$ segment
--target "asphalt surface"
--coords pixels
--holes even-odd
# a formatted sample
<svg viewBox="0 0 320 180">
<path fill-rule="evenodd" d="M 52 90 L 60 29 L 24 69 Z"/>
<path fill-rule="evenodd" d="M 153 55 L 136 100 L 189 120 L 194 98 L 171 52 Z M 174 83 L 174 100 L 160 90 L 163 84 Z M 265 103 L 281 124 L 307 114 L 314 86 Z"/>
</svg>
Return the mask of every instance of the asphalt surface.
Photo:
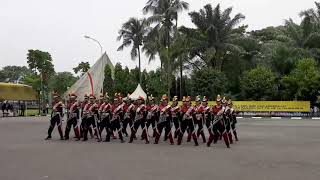
<svg viewBox="0 0 320 180">
<path fill-rule="evenodd" d="M 192 143 L 185 143 L 181 146 L 172 146 L 164 141 L 157 145 L 151 144 L 146 145 L 140 139 L 131 144 L 125 143 L 121 144 L 118 139 L 108 143 L 97 143 L 92 139 L 87 142 L 59 141 L 57 130 L 54 130 L 53 141 L 44 141 L 48 125 L 48 118 L 0 118 L 0 180 L 89 180 L 200 180 L 212 179 L 221 180 L 320 180 L 320 120 L 299 120 L 241 119 L 238 126 L 240 141 L 232 145 L 230 150 L 221 142 L 209 148 L 202 144 L 198 147 L 194 147 Z"/>
</svg>

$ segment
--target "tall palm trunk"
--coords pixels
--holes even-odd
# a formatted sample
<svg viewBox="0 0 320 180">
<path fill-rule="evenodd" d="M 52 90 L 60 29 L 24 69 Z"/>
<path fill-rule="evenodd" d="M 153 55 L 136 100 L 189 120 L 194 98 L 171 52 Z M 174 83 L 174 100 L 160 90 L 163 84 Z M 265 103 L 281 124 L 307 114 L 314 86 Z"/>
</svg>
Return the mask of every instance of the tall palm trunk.
<svg viewBox="0 0 320 180">
<path fill-rule="evenodd" d="M 141 66 L 141 61 L 140 50 L 140 46 L 138 46 L 138 50 L 139 62 L 139 82 L 141 86 L 142 84 L 142 79 Z"/>
<path fill-rule="evenodd" d="M 168 97 L 170 98 L 171 81 L 171 63 L 170 50 L 169 52 L 170 46 L 170 33 L 168 30 L 167 39 L 168 37 L 167 41 L 168 45 L 167 43 L 167 58 L 168 56 L 167 61 L 168 61 L 167 64 L 168 69 L 167 76 L 168 89 L 167 90 Z"/>
<path fill-rule="evenodd" d="M 179 82 L 180 86 L 179 87 L 179 98 L 182 99 L 182 83 L 183 69 L 182 58 L 178 58 L 180 59 L 180 78 Z"/>
</svg>

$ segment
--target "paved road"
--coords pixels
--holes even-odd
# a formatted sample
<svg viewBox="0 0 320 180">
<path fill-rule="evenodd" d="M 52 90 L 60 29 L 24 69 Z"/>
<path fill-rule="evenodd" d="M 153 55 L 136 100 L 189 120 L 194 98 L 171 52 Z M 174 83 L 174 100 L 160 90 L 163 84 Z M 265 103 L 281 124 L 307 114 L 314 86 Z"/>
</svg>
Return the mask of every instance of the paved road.
<svg viewBox="0 0 320 180">
<path fill-rule="evenodd" d="M 88 142 L 60 141 L 56 130 L 52 141 L 44 141 L 48 122 L 46 118 L 0 118 L 0 180 L 71 180 L 75 179 L 80 180 L 181 180 L 204 180 L 208 179 L 227 180 L 320 180 L 320 120 L 271 120 L 261 119 L 257 120 L 247 119 L 241 119 L 239 125 L 240 141 L 227 150 L 222 142 L 208 149 L 204 144 L 198 147 L 186 143 L 182 146 L 171 146 L 166 143 L 145 145 L 140 141 L 130 144 L 126 143 L 122 144 L 117 141 L 110 143 L 97 143 L 92 140 Z"/>
</svg>

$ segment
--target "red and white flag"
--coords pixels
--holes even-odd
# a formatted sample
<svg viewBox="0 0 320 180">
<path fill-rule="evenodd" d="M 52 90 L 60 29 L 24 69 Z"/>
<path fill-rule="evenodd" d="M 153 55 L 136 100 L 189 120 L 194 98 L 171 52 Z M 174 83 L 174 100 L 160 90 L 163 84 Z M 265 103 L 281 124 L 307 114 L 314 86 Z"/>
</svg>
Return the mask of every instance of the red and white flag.
<svg viewBox="0 0 320 180">
<path fill-rule="evenodd" d="M 104 53 L 98 60 L 88 71 L 88 72 L 81 76 L 79 80 L 74 84 L 70 87 L 64 95 L 65 99 L 70 93 L 74 93 L 78 96 L 78 100 L 83 100 L 85 94 L 89 95 L 90 94 L 94 94 L 97 98 L 99 95 L 103 87 L 104 77 L 105 79 L 104 69 L 106 65 L 110 66 L 112 71 L 114 71 L 114 67 L 106 53 Z"/>
</svg>

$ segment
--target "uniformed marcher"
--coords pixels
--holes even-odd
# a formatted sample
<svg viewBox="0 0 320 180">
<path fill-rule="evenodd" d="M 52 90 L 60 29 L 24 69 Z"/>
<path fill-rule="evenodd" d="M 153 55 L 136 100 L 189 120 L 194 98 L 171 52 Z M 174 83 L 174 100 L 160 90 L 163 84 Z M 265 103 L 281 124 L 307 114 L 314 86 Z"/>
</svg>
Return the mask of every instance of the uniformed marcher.
<svg viewBox="0 0 320 180">
<path fill-rule="evenodd" d="M 202 106 L 201 101 L 201 100 L 200 96 L 197 96 L 195 100 L 196 102 L 196 104 L 194 108 L 195 111 L 194 116 L 194 121 L 196 126 L 198 127 L 197 132 L 197 137 L 202 136 L 203 142 L 204 143 L 206 143 L 206 140 L 204 132 L 204 106 Z"/>
<path fill-rule="evenodd" d="M 213 118 L 212 127 L 213 135 L 210 135 L 207 145 L 208 147 L 210 146 L 212 142 L 217 143 L 217 140 L 218 142 L 220 136 L 222 136 L 227 147 L 230 148 L 230 145 L 228 135 L 226 131 L 225 120 L 224 115 L 225 109 L 222 104 L 222 100 L 220 96 L 221 95 L 218 95 L 216 101 L 217 104 L 216 105 L 212 107 L 212 112 Z"/>
<path fill-rule="evenodd" d="M 212 125 L 212 120 L 211 109 L 208 105 L 208 99 L 205 95 L 202 100 L 202 104 L 204 111 L 204 119 L 207 129 L 209 133 L 209 137 L 212 136 L 213 136 Z"/>
<path fill-rule="evenodd" d="M 108 142 L 110 141 L 111 128 L 110 122 L 111 118 L 111 112 L 112 106 L 109 102 L 109 97 L 107 92 L 104 96 L 104 102 L 99 108 L 100 119 L 101 119 L 100 125 L 99 127 L 100 137 L 102 137 L 102 134 L 105 129 L 106 133 L 106 139 L 103 141 Z M 109 137 L 108 135 L 109 133 Z"/>
<path fill-rule="evenodd" d="M 180 110 L 181 110 L 178 104 L 178 98 L 179 97 L 175 96 L 173 97 L 173 101 L 171 109 L 171 118 L 172 118 L 171 120 L 173 124 L 175 129 L 174 134 L 174 138 L 177 138 L 180 133 Z"/>
<path fill-rule="evenodd" d="M 88 107 L 85 107 L 86 118 L 85 122 L 84 137 L 83 141 L 87 141 L 88 139 L 87 134 L 88 136 L 88 132 L 91 127 L 92 126 L 95 132 L 96 135 L 97 133 L 98 142 L 100 142 L 101 141 L 100 134 L 98 131 L 98 127 L 97 126 L 98 122 L 98 118 L 99 108 L 98 101 L 96 101 L 96 98 L 92 93 L 89 98 L 90 102 L 86 105 Z"/>
<path fill-rule="evenodd" d="M 125 142 L 123 138 L 122 131 L 122 126 L 123 110 L 124 104 L 123 104 L 121 95 L 118 93 L 116 93 L 115 96 L 114 103 L 112 107 L 112 111 L 111 126 L 112 133 L 117 130 L 119 138 L 122 144 L 123 143 Z M 109 137 L 108 138 L 109 140 Z"/>
<path fill-rule="evenodd" d="M 48 129 L 48 135 L 46 138 L 46 140 L 50 140 L 52 137 L 52 132 L 55 126 L 57 125 L 58 131 L 60 136 L 60 140 L 61 140 L 65 139 L 63 137 L 62 123 L 63 111 L 64 105 L 60 99 L 60 97 L 57 93 L 53 93 L 53 104 L 51 117 L 50 121 L 50 125 Z"/>
<path fill-rule="evenodd" d="M 122 131 L 125 136 L 128 137 L 127 128 L 129 124 L 130 129 L 133 123 L 135 112 L 135 106 L 132 102 L 132 100 L 129 95 L 128 95 L 126 99 L 125 100 L 124 110 L 123 125 Z"/>
<path fill-rule="evenodd" d="M 146 107 L 144 104 L 144 98 L 141 96 L 139 96 L 137 100 L 137 106 L 134 119 L 133 124 L 131 127 L 131 134 L 129 143 L 132 143 L 136 134 L 138 130 L 138 129 L 140 125 L 142 129 L 142 133 L 141 135 L 142 139 L 144 139 L 146 144 L 149 144 L 149 136 L 146 124 L 147 120 L 146 122 L 147 111 Z"/>
<path fill-rule="evenodd" d="M 238 139 L 236 127 L 237 121 L 236 117 L 237 113 L 235 109 L 233 107 L 233 103 L 231 99 L 229 99 L 228 104 L 227 104 L 230 109 L 229 114 L 227 115 L 229 115 L 231 130 L 234 136 L 236 141 L 238 141 Z M 230 142 L 232 142 L 232 135 L 230 131 L 230 134 L 228 134 Z"/>
<path fill-rule="evenodd" d="M 84 99 L 82 103 L 81 104 L 81 111 L 80 115 L 81 113 L 80 124 L 80 135 L 82 139 L 84 135 L 85 124 L 87 117 L 89 108 L 90 108 L 89 97 L 86 93 L 84 96 Z M 88 131 L 89 131 L 91 138 L 93 138 L 93 136 L 94 138 L 93 133 L 91 126 Z M 87 105 L 88 103 L 89 105 Z"/>
<path fill-rule="evenodd" d="M 69 103 L 67 108 L 68 112 L 67 117 L 67 123 L 65 131 L 65 140 L 68 140 L 69 138 L 69 134 L 71 130 L 72 126 L 73 127 L 76 139 L 79 140 L 80 140 L 80 123 L 79 125 L 80 111 L 81 106 L 80 103 L 75 99 L 77 99 L 77 95 L 73 93 L 72 92 L 69 96 Z"/>
<path fill-rule="evenodd" d="M 151 136 L 155 137 L 157 129 L 156 126 L 157 123 L 159 118 L 159 106 L 155 104 L 155 98 L 151 95 L 149 98 L 149 105 L 147 107 L 147 128 L 148 130 L 151 124 L 153 131 L 153 135 Z"/>
<path fill-rule="evenodd" d="M 168 135 L 169 141 L 171 145 L 174 145 L 174 141 L 173 136 L 171 130 L 171 124 L 170 120 L 171 112 L 171 107 L 168 103 L 168 97 L 167 95 L 163 95 L 162 98 L 162 102 L 159 108 L 160 113 L 159 118 L 157 125 L 157 130 L 154 144 L 158 144 L 162 133 L 163 129 L 168 129 L 169 131 Z"/>
<path fill-rule="evenodd" d="M 181 123 L 181 132 L 178 138 L 178 144 L 179 146 L 182 142 L 183 137 L 186 130 L 189 130 L 188 135 L 189 136 L 193 138 L 195 147 L 196 146 L 198 146 L 197 136 L 196 136 L 194 120 L 193 117 L 195 112 L 194 107 L 191 106 L 191 98 L 189 97 L 184 97 L 182 101 L 183 101 L 183 105 L 181 108 L 181 114 L 182 118 Z"/>
</svg>

